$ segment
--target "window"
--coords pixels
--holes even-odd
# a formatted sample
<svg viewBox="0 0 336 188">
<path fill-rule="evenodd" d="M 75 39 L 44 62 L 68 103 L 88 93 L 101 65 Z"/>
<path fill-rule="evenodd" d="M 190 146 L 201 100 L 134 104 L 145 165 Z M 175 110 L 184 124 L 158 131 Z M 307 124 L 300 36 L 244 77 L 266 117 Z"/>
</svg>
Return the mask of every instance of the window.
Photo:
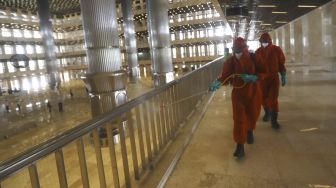
<svg viewBox="0 0 336 188">
<path fill-rule="evenodd" d="M 200 46 L 200 53 L 201 51 L 200 55 L 202 56 L 205 56 L 205 46 L 203 45 Z"/>
<path fill-rule="evenodd" d="M 1 28 L 2 32 L 2 36 L 5 37 L 11 37 L 12 36 L 11 31 L 10 29 L 5 28 Z"/>
<path fill-rule="evenodd" d="M 221 27 L 216 27 L 215 30 L 215 36 L 224 36 L 225 32 L 223 26 L 219 26 Z"/>
<path fill-rule="evenodd" d="M 39 69 L 44 69 L 45 67 L 45 61 L 43 60 L 38 60 L 38 65 Z"/>
<path fill-rule="evenodd" d="M 13 66 L 11 62 L 7 62 L 8 68 L 9 73 L 15 72 L 16 68 Z"/>
<path fill-rule="evenodd" d="M 44 53 L 44 51 L 41 45 L 37 45 L 35 46 L 36 50 L 36 53 L 39 54 Z"/>
<path fill-rule="evenodd" d="M 191 46 L 189 46 L 189 57 L 193 57 L 194 55 L 193 51 L 193 47 Z"/>
<path fill-rule="evenodd" d="M 17 38 L 22 38 L 23 37 L 22 34 L 21 30 L 17 29 L 13 29 L 13 36 Z"/>
<path fill-rule="evenodd" d="M 224 55 L 224 43 L 221 43 L 217 44 L 217 54 L 220 55 Z"/>
<path fill-rule="evenodd" d="M 29 62 L 29 66 L 30 70 L 36 70 L 37 66 L 36 68 L 36 61 L 34 60 L 30 60 Z"/>
<path fill-rule="evenodd" d="M 36 38 L 41 38 L 40 32 L 38 31 L 33 31 L 33 37 Z"/>
<path fill-rule="evenodd" d="M 202 30 L 197 31 L 199 32 L 199 38 L 203 38 L 204 36 L 204 31 Z"/>
<path fill-rule="evenodd" d="M 25 54 L 25 51 L 23 46 L 21 45 L 16 45 L 16 54 Z"/>
<path fill-rule="evenodd" d="M 195 38 L 194 35 L 194 31 L 189 31 L 188 34 L 188 38 L 191 39 Z"/>
<path fill-rule="evenodd" d="M 4 45 L 5 53 L 6 54 L 8 55 L 13 54 L 13 47 L 10 45 Z"/>
<path fill-rule="evenodd" d="M 176 48 L 172 48 L 172 54 L 173 58 L 176 58 L 177 57 L 176 52 Z"/>
<path fill-rule="evenodd" d="M 171 40 L 174 41 L 175 39 L 175 33 L 172 33 L 171 36 Z"/>
<path fill-rule="evenodd" d="M 208 47 L 209 51 L 209 55 L 212 56 L 216 55 L 215 54 L 215 51 L 214 44 L 210 44 Z"/>
<path fill-rule="evenodd" d="M 0 73 L 4 73 L 5 70 L 3 69 L 5 69 L 4 64 L 5 63 L 0 63 Z"/>
<path fill-rule="evenodd" d="M 34 52 L 34 47 L 31 45 L 27 45 L 26 48 L 26 53 L 29 54 L 33 54 Z"/>
<path fill-rule="evenodd" d="M 214 32 L 213 28 L 211 28 L 207 30 L 207 33 L 208 37 L 213 37 L 214 36 Z"/>
<path fill-rule="evenodd" d="M 180 50 L 181 58 L 184 58 L 185 56 L 185 54 L 184 47 L 180 47 Z"/>
<path fill-rule="evenodd" d="M 179 34 L 179 39 L 182 40 L 184 39 L 184 35 L 182 31 L 180 31 Z"/>
<path fill-rule="evenodd" d="M 32 37 L 32 32 L 29 30 L 25 30 L 23 31 L 24 37 L 25 38 L 32 38 L 33 36 Z"/>
</svg>

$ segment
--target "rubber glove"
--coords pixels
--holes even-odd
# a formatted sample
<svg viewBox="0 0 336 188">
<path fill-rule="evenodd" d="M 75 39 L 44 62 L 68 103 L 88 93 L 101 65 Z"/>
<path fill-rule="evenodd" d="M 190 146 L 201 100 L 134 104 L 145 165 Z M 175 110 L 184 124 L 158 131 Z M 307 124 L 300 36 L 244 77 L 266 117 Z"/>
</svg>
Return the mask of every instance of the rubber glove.
<svg viewBox="0 0 336 188">
<path fill-rule="evenodd" d="M 250 83 L 255 83 L 258 79 L 259 78 L 255 75 L 249 74 L 241 74 L 240 77 L 245 81 L 243 82 Z"/>
<path fill-rule="evenodd" d="M 215 91 L 219 89 L 222 84 L 220 81 L 217 80 L 211 84 L 209 90 L 211 91 Z"/>
<path fill-rule="evenodd" d="M 281 75 L 281 80 L 282 86 L 285 86 L 286 84 L 286 72 L 282 72 L 280 73 Z"/>
</svg>

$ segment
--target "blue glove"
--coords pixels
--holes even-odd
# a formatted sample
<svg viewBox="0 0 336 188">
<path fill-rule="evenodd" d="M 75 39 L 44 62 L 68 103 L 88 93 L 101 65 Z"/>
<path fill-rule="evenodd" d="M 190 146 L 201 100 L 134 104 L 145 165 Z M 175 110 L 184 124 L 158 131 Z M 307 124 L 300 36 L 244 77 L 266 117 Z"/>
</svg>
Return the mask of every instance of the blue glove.
<svg viewBox="0 0 336 188">
<path fill-rule="evenodd" d="M 243 80 L 244 82 L 249 83 L 255 83 L 258 79 L 259 78 L 255 75 L 249 74 L 241 74 L 240 76 Z"/>
<path fill-rule="evenodd" d="M 280 73 L 281 75 L 281 80 L 282 86 L 285 86 L 286 84 L 286 72 L 282 72 Z"/>
<path fill-rule="evenodd" d="M 211 84 L 209 90 L 211 91 L 215 91 L 219 89 L 222 84 L 220 81 L 217 80 Z"/>
</svg>

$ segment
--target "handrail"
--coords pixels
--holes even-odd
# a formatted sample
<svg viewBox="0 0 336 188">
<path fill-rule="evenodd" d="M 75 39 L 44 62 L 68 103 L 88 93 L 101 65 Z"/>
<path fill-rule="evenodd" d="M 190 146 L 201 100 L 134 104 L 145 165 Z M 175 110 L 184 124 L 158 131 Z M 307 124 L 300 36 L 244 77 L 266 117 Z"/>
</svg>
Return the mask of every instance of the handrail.
<svg viewBox="0 0 336 188">
<path fill-rule="evenodd" d="M 188 73 L 180 78 L 171 82 L 167 84 L 154 89 L 128 102 L 117 107 L 110 111 L 95 118 L 80 124 L 74 128 L 67 131 L 60 135 L 55 137 L 19 155 L 12 159 L 5 161 L 0 164 L 0 180 L 7 178 L 7 177 L 25 167 L 35 163 L 38 160 L 48 155 L 62 147 L 94 130 L 100 126 L 112 121 L 118 118 L 123 114 L 127 112 L 131 109 L 141 104 L 145 100 L 149 99 L 159 94 L 164 91 L 168 88 L 177 84 L 187 78 L 205 69 L 215 63 L 223 60 L 225 57 L 220 57 L 208 63 L 200 68 Z"/>
</svg>

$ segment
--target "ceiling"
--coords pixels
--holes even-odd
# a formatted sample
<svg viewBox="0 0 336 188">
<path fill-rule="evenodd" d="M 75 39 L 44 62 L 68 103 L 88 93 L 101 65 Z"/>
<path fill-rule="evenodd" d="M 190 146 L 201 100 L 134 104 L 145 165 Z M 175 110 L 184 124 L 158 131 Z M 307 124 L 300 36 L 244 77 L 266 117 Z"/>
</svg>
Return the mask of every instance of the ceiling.
<svg viewBox="0 0 336 188">
<path fill-rule="evenodd" d="M 270 31 L 281 26 L 314 9 L 332 0 L 217 0 L 224 13 L 227 8 L 238 7 L 246 7 L 248 11 L 248 16 L 238 16 L 226 17 L 235 35 L 244 37 L 252 40 L 258 37 L 262 33 L 266 31 Z M 79 0 L 49 0 L 51 13 L 54 15 L 63 17 L 64 15 L 80 13 L 80 7 Z M 37 11 L 37 4 L 36 0 L 0 0 L 0 9 L 11 8 L 14 12 L 17 9 L 35 12 Z M 184 13 L 191 11 L 196 11 L 200 10 L 213 9 L 214 7 L 210 2 L 200 6 L 195 5 L 187 7 L 181 7 L 169 10 L 169 15 Z M 135 15 L 135 19 L 146 19 L 146 14 L 141 15 Z M 313 5 L 317 7 L 303 8 L 297 7 L 300 5 Z M 274 7 L 259 7 L 262 5 L 271 5 Z M 178 30 L 185 30 L 182 25 L 181 28 L 174 28 Z M 117 0 L 117 3 L 121 1 Z"/>
<path fill-rule="evenodd" d="M 219 3 L 224 13 L 225 13 L 226 8 L 239 7 L 246 7 L 248 10 L 248 16 L 236 17 L 231 17 L 227 18 L 228 21 L 232 29 L 236 36 L 240 36 L 251 39 L 254 39 L 259 36 L 262 32 L 270 31 L 283 25 L 297 18 L 322 5 L 332 0 L 218 0 Z M 314 7 L 297 7 L 300 5 L 305 5 L 316 6 Z M 271 6 L 264 6 L 269 5 Z"/>
</svg>

